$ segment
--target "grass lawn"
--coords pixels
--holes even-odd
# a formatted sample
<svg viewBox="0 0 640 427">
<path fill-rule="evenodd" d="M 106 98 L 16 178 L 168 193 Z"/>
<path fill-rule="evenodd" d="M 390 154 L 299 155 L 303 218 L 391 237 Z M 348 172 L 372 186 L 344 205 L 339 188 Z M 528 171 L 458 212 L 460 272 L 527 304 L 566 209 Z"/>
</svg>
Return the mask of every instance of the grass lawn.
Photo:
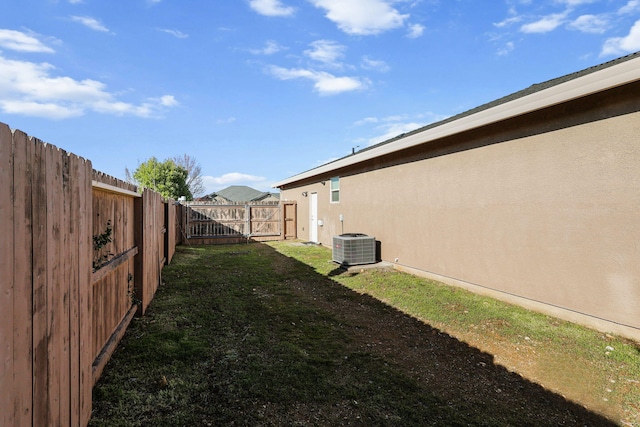
<svg viewBox="0 0 640 427">
<path fill-rule="evenodd" d="M 284 242 L 265 244 L 193 247 L 179 247 L 171 265 L 163 270 L 163 282 L 145 317 L 135 319 L 94 390 L 93 426 L 198 426 L 202 425 L 271 426 L 449 426 L 640 425 L 640 352 L 637 344 L 399 272 L 367 270 L 351 273 L 337 269 L 327 248 Z"/>
</svg>

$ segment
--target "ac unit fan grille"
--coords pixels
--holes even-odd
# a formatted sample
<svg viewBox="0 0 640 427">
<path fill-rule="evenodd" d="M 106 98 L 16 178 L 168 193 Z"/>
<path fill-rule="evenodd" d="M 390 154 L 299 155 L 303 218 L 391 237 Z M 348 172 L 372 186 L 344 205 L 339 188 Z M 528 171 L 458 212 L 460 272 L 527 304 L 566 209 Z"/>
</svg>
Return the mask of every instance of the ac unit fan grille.
<svg viewBox="0 0 640 427">
<path fill-rule="evenodd" d="M 332 250 L 333 261 L 345 265 L 371 264 L 376 262 L 376 243 L 375 238 L 359 233 L 349 233 L 333 237 L 333 252 Z"/>
</svg>

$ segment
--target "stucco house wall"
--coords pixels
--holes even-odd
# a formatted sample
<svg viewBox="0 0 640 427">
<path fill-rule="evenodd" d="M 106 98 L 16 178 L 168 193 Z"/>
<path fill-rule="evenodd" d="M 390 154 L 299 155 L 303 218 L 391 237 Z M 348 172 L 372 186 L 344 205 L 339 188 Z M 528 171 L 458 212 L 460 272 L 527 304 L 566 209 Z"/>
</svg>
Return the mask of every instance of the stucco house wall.
<svg viewBox="0 0 640 427">
<path fill-rule="evenodd" d="M 332 237 L 345 232 L 363 232 L 381 241 L 381 257 L 400 269 L 434 278 L 606 331 L 640 339 L 640 80 L 634 80 L 600 91 L 419 144 L 360 161 L 355 158 L 336 169 L 327 168 L 279 183 L 282 199 L 298 201 L 298 237 L 309 239 L 309 200 L 313 192 L 318 194 L 318 242 L 331 247 Z M 330 203 L 330 178 L 340 176 L 340 203 Z"/>
</svg>

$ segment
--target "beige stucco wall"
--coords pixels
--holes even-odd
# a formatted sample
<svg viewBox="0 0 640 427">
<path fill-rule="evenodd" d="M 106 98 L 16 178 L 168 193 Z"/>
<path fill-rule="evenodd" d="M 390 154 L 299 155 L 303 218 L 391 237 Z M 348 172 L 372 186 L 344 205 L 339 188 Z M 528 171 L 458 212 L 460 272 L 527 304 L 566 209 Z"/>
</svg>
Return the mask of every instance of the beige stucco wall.
<svg viewBox="0 0 640 427">
<path fill-rule="evenodd" d="M 551 127 L 551 132 L 544 131 L 545 124 L 537 125 L 537 130 L 499 143 L 472 145 L 470 149 L 439 153 L 413 161 L 371 165 L 360 171 L 343 171 L 340 181 L 341 203 L 329 204 L 329 184 L 314 183 L 283 191 L 282 198 L 298 200 L 299 238 L 308 239 L 308 199 L 301 196 L 302 191 L 318 192 L 319 218 L 325 223 L 318 231 L 319 242 L 331 246 L 331 237 L 342 232 L 339 214 L 344 215 L 344 232 L 360 232 L 374 236 L 381 242 L 382 258 L 414 272 L 422 273 L 539 309 L 575 321 L 640 339 L 640 112 L 634 111 L 603 120 L 592 113 L 578 124 Z M 478 141 L 491 139 L 498 126 L 486 135 L 474 134 Z"/>
</svg>

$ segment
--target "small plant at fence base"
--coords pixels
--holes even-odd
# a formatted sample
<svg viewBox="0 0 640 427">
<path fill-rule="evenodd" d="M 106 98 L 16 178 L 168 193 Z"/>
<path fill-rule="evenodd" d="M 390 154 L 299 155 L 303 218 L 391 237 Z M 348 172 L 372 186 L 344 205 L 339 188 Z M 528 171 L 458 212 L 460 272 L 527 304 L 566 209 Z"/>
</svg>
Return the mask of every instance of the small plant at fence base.
<svg viewBox="0 0 640 427">
<path fill-rule="evenodd" d="M 113 254 L 108 251 L 105 252 L 104 249 L 107 244 L 112 242 L 112 232 L 113 230 L 110 219 L 109 221 L 108 219 L 105 231 L 102 233 L 97 235 L 93 235 L 93 244 L 94 254 L 93 265 L 93 269 L 96 270 L 102 267 L 109 259 Z"/>
<path fill-rule="evenodd" d="M 130 302 L 131 305 L 140 305 L 142 304 L 142 300 L 141 300 L 135 296 L 135 288 L 133 282 L 134 277 L 132 273 L 128 273 L 128 295 Z"/>
</svg>

